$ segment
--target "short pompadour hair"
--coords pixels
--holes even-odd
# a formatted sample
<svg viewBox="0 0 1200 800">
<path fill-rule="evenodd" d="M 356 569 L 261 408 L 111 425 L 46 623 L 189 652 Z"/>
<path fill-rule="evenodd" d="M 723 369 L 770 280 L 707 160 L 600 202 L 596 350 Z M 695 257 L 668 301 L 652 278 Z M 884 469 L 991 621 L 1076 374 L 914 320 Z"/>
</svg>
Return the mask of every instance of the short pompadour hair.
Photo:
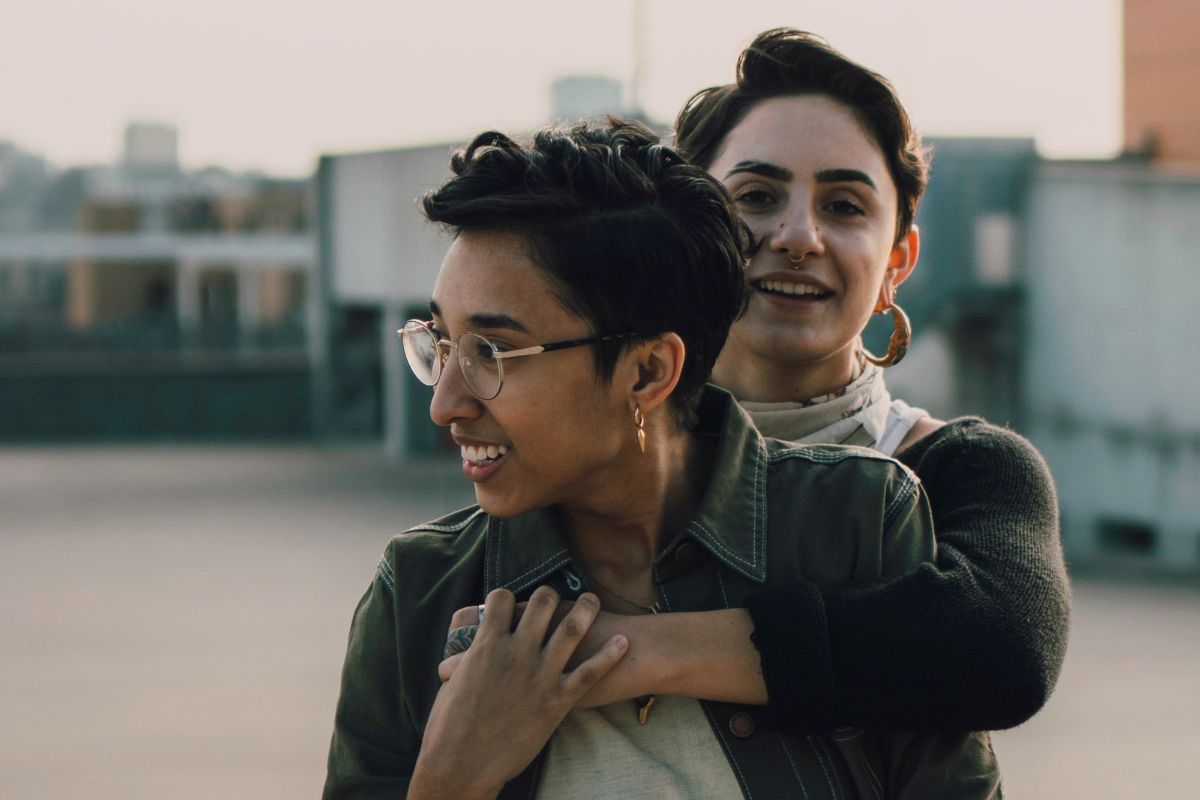
<svg viewBox="0 0 1200 800">
<path fill-rule="evenodd" d="M 496 131 L 483 133 L 451 157 L 452 179 L 422 199 L 426 218 L 445 225 L 456 235 L 469 231 L 503 231 L 517 233 L 526 242 L 530 259 L 547 274 L 564 309 L 589 322 L 595 334 L 638 332 L 646 339 L 671 331 L 679 335 L 686 346 L 686 361 L 671 403 L 682 426 L 694 428 L 700 395 L 732 324 L 746 308 L 747 288 L 743 272 L 747 236 L 730 197 L 718 181 L 685 160 L 640 123 L 611 118 L 606 122 L 539 131 L 524 145 Z M 617 361 L 637 338 L 602 343 L 593 347 L 597 379 L 610 381 Z"/>
</svg>

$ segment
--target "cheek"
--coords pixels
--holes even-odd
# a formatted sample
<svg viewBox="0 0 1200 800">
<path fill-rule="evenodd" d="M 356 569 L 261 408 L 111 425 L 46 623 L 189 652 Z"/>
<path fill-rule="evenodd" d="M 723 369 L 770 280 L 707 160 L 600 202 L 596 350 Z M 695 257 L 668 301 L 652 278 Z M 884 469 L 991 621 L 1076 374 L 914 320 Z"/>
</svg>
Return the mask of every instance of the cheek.
<svg viewBox="0 0 1200 800">
<path fill-rule="evenodd" d="M 848 260 L 853 266 L 848 272 L 847 278 L 850 283 L 848 291 L 855 296 L 865 295 L 876 296 L 881 285 L 886 271 L 888 258 L 891 251 L 890 247 L 882 248 L 876 237 L 863 235 L 847 242 L 847 250 Z"/>
<path fill-rule="evenodd" d="M 751 240 L 752 250 L 756 253 L 758 252 L 761 244 L 770 233 L 772 228 L 772 221 L 773 217 L 763 214 L 750 215 L 740 214 L 739 217 L 746 225 L 751 235 Z"/>
<path fill-rule="evenodd" d="M 532 456 L 536 450 L 539 465 L 550 465 L 592 460 L 592 456 L 609 450 L 606 444 L 615 425 L 614 410 L 608 402 L 602 386 L 592 380 L 590 373 L 582 377 L 573 375 L 568 379 L 558 378 L 556 391 L 515 394 L 510 398 L 515 412 L 505 420 L 497 418 L 506 427 L 516 447 Z"/>
</svg>

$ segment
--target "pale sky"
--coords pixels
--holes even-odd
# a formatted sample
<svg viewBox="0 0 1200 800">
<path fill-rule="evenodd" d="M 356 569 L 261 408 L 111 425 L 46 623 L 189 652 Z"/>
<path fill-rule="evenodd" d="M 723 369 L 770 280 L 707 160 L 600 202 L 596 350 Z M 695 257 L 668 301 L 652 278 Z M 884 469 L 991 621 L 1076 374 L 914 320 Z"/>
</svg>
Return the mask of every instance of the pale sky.
<svg viewBox="0 0 1200 800">
<path fill-rule="evenodd" d="M 373 0 L 38 0 L 0 0 L 0 140 L 12 140 L 60 165 L 113 161 L 119 151 L 123 126 L 131 118 L 176 124 L 185 167 L 213 164 L 292 175 L 310 174 L 320 154 L 462 139 L 487 127 L 513 131 L 539 126 L 549 115 L 549 85 L 556 77 L 577 72 L 602 73 L 627 81 L 633 71 L 633 0 L 455 0 L 427 3 Z M 850 56 L 892 79 L 918 127 L 925 135 L 1032 135 L 1050 156 L 1107 156 L 1120 148 L 1121 0 L 860 0 L 856 3 L 761 0 L 645 0 L 646 57 L 641 102 L 654 117 L 669 122 L 683 101 L 700 87 L 731 81 L 736 54 L 762 29 L 786 24 L 820 33 Z"/>
</svg>

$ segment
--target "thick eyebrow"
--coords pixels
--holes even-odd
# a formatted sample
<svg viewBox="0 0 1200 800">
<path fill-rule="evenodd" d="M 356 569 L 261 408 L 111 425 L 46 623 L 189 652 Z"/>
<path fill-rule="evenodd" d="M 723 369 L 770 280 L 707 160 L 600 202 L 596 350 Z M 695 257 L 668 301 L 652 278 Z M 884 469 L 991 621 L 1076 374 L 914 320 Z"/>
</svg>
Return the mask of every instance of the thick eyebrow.
<svg viewBox="0 0 1200 800">
<path fill-rule="evenodd" d="M 772 163 L 753 160 L 747 160 L 735 164 L 726 175 L 726 179 L 740 173 L 749 173 L 780 181 L 790 181 L 794 176 L 792 171 Z"/>
<path fill-rule="evenodd" d="M 507 329 L 529 334 L 529 329 L 517 320 L 506 314 L 480 312 L 470 315 L 467 319 L 467 323 L 473 328 L 496 329 Z M 429 310 L 433 316 L 442 317 L 442 312 L 436 301 L 432 300 L 429 303 Z"/>
<path fill-rule="evenodd" d="M 860 182 L 877 191 L 876 185 L 869 175 L 860 170 L 847 168 L 838 168 L 819 171 L 815 173 L 816 180 L 821 183 L 846 182 Z"/>
<path fill-rule="evenodd" d="M 529 334 L 528 329 L 517 320 L 506 314 L 480 312 L 471 315 L 467 318 L 468 324 L 475 328 L 494 329 L 507 329 Z"/>
<path fill-rule="evenodd" d="M 790 170 L 772 163 L 754 160 L 748 160 L 737 163 L 726 175 L 726 179 L 738 173 L 749 173 L 784 182 L 789 181 L 794 177 L 794 173 Z M 860 170 L 849 168 L 836 168 L 817 171 L 814 178 L 821 183 L 850 182 L 859 182 L 877 191 L 877 186 L 871 177 L 866 173 Z"/>
</svg>

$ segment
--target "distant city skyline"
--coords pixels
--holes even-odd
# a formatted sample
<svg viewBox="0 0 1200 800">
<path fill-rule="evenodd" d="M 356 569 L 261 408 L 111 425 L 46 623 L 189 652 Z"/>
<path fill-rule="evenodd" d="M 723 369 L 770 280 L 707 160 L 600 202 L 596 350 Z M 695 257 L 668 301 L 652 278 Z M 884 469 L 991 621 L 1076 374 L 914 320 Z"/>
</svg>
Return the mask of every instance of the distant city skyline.
<svg viewBox="0 0 1200 800">
<path fill-rule="evenodd" d="M 59 166 L 117 161 L 126 122 L 162 122 L 178 128 L 181 165 L 190 170 L 209 165 L 295 176 L 311 174 L 319 154 L 461 139 L 485 127 L 521 131 L 547 122 L 551 82 L 567 74 L 603 74 L 627 83 L 633 72 L 633 0 L 598 5 L 535 0 L 504 4 L 475 0 L 419 7 L 375 1 L 215 0 L 201 6 L 130 0 L 94 4 L 76 0 L 47 0 L 12 13 L 0 36 L 0 73 L 6 76 L 0 136 Z M 1033 136 L 1046 155 L 1096 157 L 1114 154 L 1121 145 L 1121 0 L 1011 0 L 1001 3 L 960 0 L 867 1 L 852 5 L 764 1 L 645 0 L 643 77 L 638 99 L 650 116 L 668 123 L 691 92 L 732 79 L 735 55 L 761 29 L 785 24 L 819 32 L 844 52 L 892 79 L 925 135 Z"/>
</svg>

